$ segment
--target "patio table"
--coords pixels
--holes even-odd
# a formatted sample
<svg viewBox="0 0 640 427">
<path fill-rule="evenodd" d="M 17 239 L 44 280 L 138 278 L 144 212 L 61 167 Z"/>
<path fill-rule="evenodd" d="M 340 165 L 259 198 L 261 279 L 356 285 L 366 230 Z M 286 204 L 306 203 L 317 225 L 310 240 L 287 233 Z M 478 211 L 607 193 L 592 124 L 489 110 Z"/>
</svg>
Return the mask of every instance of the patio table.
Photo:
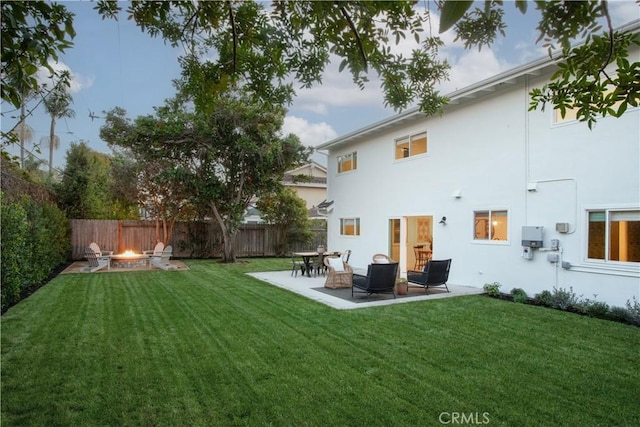
<svg viewBox="0 0 640 427">
<path fill-rule="evenodd" d="M 294 252 L 293 255 L 296 256 L 300 256 L 303 260 L 305 267 L 307 277 L 311 277 L 311 273 L 310 273 L 312 269 L 311 264 L 311 259 L 320 255 L 320 253 L 316 251 L 308 251 L 306 252 Z M 326 251 L 321 254 L 322 256 L 337 255 L 341 255 L 341 252 Z"/>
</svg>

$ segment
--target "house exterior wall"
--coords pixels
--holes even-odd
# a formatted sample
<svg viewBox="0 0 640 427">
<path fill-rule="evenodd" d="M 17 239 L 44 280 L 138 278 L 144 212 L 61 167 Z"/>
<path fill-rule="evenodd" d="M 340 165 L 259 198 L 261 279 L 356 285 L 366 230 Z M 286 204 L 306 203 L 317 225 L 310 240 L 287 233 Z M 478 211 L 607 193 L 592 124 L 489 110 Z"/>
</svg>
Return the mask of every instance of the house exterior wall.
<svg viewBox="0 0 640 427">
<path fill-rule="evenodd" d="M 374 253 L 389 253 L 389 219 L 416 216 L 433 216 L 433 259 L 453 258 L 450 283 L 482 287 L 485 283 L 500 282 L 504 293 L 515 287 L 523 288 L 530 296 L 543 290 L 572 287 L 576 294 L 622 307 L 632 297 L 640 298 L 640 263 L 599 262 L 587 259 L 587 208 L 640 208 L 640 110 L 629 109 L 622 118 L 601 117 L 592 131 L 583 123 L 554 124 L 551 108 L 529 112 L 529 91 L 544 84 L 548 75 L 533 77 L 525 75 L 513 83 L 493 86 L 494 91 L 449 107 L 444 115 L 398 124 L 367 138 L 360 136 L 349 143 L 329 147 L 328 178 L 328 199 L 336 202 L 328 218 L 328 249 L 333 250 L 353 250 L 350 262 L 355 268 L 365 268 Z M 508 237 L 506 241 L 479 241 L 473 239 L 474 212 L 480 210 L 508 210 Z M 426 155 L 394 160 L 394 142 L 398 137 L 427 131 L 428 150 Z M 521 226 L 544 226 L 544 250 L 535 249 L 531 261 L 522 257 Z M 338 174 L 336 157 L 357 151 L 357 170 Z M 361 234 L 357 236 L 340 236 L 340 218 L 359 218 Z M 561 261 L 571 262 L 570 270 L 547 261 L 547 254 L 558 254 Z M 569 233 L 555 232 L 557 222 L 569 222 Z M 551 238 L 560 240 L 560 251 L 549 251 Z M 406 248 L 401 250 L 401 266 L 411 256 Z M 536 191 L 528 191 L 529 183 L 535 183 Z M 447 225 L 437 223 L 443 215 Z"/>
<path fill-rule="evenodd" d="M 326 199 L 327 191 L 326 186 L 322 186 L 314 187 L 308 186 L 299 185 L 295 186 L 291 186 L 298 196 L 305 201 L 307 209 L 311 209 L 311 208 L 316 206 Z"/>
</svg>

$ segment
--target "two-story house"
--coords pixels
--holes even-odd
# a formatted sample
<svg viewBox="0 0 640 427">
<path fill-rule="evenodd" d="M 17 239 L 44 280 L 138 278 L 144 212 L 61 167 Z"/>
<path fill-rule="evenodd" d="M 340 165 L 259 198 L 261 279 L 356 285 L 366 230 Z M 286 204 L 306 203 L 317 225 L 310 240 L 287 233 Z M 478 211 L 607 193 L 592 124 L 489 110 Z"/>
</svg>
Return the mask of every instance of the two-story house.
<svg viewBox="0 0 640 427">
<path fill-rule="evenodd" d="M 556 67 L 555 61 L 546 57 L 449 94 L 450 102 L 443 115 L 427 117 L 414 108 L 317 146 L 328 153 L 328 200 L 334 201 L 328 215 L 328 248 L 352 250 L 351 265 L 364 269 L 374 253 L 386 253 L 400 262 L 402 272 L 415 268 L 415 245 L 423 245 L 431 250 L 433 259 L 453 259 L 449 283 L 481 287 L 486 283 L 500 282 L 504 293 L 521 287 L 531 296 L 545 289 L 572 288 L 576 294 L 621 306 L 633 297 L 640 299 L 640 108 L 629 108 L 621 118 L 601 117 L 592 130 L 569 112 L 563 119 L 554 109 L 529 111 L 530 91 L 548 82 Z M 631 60 L 640 61 L 640 54 L 636 49 Z"/>
</svg>

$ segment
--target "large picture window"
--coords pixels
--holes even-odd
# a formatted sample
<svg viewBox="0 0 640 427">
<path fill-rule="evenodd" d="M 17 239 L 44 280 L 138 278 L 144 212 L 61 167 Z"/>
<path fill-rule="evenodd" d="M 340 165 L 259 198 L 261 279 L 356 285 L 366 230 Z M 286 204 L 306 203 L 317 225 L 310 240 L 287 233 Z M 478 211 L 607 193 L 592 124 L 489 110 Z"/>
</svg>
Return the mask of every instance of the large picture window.
<svg viewBox="0 0 640 427">
<path fill-rule="evenodd" d="M 588 212 L 588 239 L 587 258 L 596 260 L 626 262 L 640 262 L 640 210 L 593 210 Z"/>
<path fill-rule="evenodd" d="M 337 157 L 338 163 L 338 173 L 342 173 L 350 171 L 357 169 L 357 152 L 353 152 L 348 154 Z"/>
<path fill-rule="evenodd" d="M 505 210 L 486 210 L 484 211 L 474 211 L 474 240 L 499 241 L 508 241 L 508 212 Z"/>
<path fill-rule="evenodd" d="M 340 218 L 340 234 L 347 236 L 360 236 L 360 218 Z"/>
<path fill-rule="evenodd" d="M 424 132 L 399 139 L 395 141 L 395 158 L 396 160 L 427 153 L 427 135 L 425 131 Z"/>
</svg>

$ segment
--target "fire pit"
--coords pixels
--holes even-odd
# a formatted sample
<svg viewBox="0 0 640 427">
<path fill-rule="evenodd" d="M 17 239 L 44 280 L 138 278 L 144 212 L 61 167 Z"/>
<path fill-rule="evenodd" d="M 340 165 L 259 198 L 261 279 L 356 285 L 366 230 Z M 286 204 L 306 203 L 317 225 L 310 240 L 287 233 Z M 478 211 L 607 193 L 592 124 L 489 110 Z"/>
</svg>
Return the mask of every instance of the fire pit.
<svg viewBox="0 0 640 427">
<path fill-rule="evenodd" d="M 132 251 L 128 250 L 121 254 L 115 254 L 111 256 L 111 267 L 116 268 L 132 268 L 149 267 L 149 255 L 143 254 L 137 254 Z"/>
</svg>

